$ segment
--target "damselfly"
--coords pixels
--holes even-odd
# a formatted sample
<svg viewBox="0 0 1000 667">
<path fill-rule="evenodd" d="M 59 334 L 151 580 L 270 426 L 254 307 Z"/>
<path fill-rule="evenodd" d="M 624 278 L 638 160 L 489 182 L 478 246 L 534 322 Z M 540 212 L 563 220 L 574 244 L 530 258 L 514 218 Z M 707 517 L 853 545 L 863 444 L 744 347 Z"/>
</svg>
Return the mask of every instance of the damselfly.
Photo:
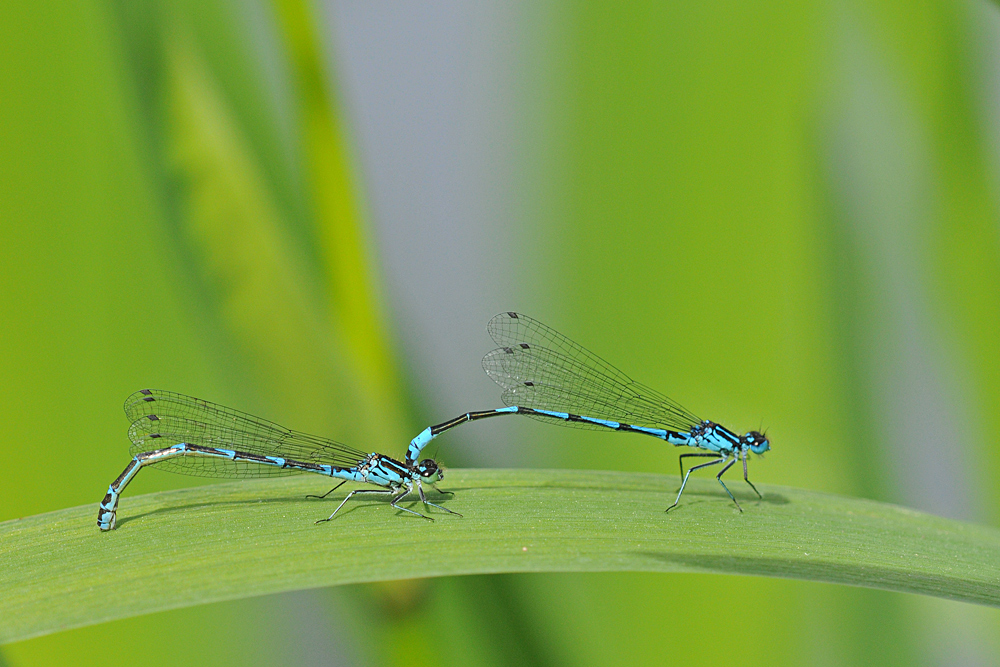
<svg viewBox="0 0 1000 667">
<path fill-rule="evenodd" d="M 720 477 L 738 460 L 742 460 L 745 480 L 758 496 L 762 497 L 747 476 L 747 453 L 762 454 L 770 449 L 768 437 L 756 430 L 741 436 L 714 422 L 700 419 L 667 397 L 637 382 L 604 360 L 540 322 L 518 313 L 508 312 L 495 316 L 488 324 L 487 331 L 499 347 L 484 356 L 483 367 L 487 374 L 503 388 L 502 401 L 509 407 L 468 413 L 427 428 L 410 442 L 405 465 L 412 465 L 426 445 L 436 436 L 463 423 L 508 414 L 518 414 L 575 427 L 634 432 L 654 436 L 676 446 L 687 446 L 707 451 L 680 454 L 681 485 L 676 500 L 666 511 L 677 506 L 691 472 L 714 465 L 725 464 L 716 478 L 742 513 L 742 508 Z M 682 461 L 688 457 L 712 457 L 712 461 L 693 466 L 685 472 Z"/>
<path fill-rule="evenodd" d="M 285 428 L 269 421 L 206 401 L 171 392 L 145 389 L 132 394 L 125 402 L 125 414 L 131 422 L 129 433 L 133 458 L 123 472 L 110 486 L 99 508 L 98 525 L 102 531 L 114 530 L 120 494 L 142 467 L 152 465 L 174 472 L 196 476 L 249 478 L 285 475 L 309 472 L 343 480 L 319 499 L 324 497 L 348 481 L 374 484 L 384 489 L 356 489 L 351 491 L 329 517 L 316 522 L 330 521 L 350 498 L 357 494 L 383 494 L 389 496 L 391 507 L 428 519 L 432 518 L 398 505 L 416 486 L 421 502 L 453 514 L 459 514 L 428 501 L 423 488 L 424 482 L 439 491 L 433 484 L 443 478 L 443 471 L 433 459 L 403 463 L 379 453 L 365 453 L 328 439 Z"/>
</svg>

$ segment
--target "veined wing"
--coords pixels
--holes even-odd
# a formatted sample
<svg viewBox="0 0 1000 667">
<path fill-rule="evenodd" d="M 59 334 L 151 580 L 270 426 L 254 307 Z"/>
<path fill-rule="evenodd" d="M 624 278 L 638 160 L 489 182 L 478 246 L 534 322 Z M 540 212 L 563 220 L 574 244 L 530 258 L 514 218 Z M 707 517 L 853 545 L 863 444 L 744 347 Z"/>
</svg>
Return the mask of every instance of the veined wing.
<svg viewBox="0 0 1000 667">
<path fill-rule="evenodd" d="M 491 336 L 500 347 L 484 356 L 483 365 L 488 375 L 504 389 L 502 399 L 506 404 L 582 415 L 646 427 L 685 431 L 700 423 L 700 419 L 669 398 L 650 388 L 635 381 L 612 365 L 568 338 L 532 318 L 516 313 L 502 313 L 491 320 L 487 328 Z M 601 428 L 578 422 L 566 422 L 567 425 L 583 428 Z"/>
<path fill-rule="evenodd" d="M 353 467 L 368 454 L 331 440 L 292 430 L 252 415 L 206 401 L 172 392 L 145 389 L 133 394 L 125 401 L 125 414 L 131 422 L 129 437 L 133 444 L 130 450 L 133 455 L 182 443 L 242 451 L 264 456 L 280 457 L 304 462 L 345 467 Z M 299 471 L 248 462 L 238 462 L 222 459 L 183 456 L 165 460 L 156 467 L 188 475 L 211 477 L 265 477 L 295 474 Z"/>
</svg>

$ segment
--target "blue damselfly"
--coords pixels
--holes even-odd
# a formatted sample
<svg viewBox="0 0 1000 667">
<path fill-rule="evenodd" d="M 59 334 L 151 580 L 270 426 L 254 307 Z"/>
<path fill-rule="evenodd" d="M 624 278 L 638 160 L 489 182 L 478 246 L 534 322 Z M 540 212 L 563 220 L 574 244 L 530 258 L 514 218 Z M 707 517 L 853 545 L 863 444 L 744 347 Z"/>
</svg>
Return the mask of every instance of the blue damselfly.
<svg viewBox="0 0 1000 667">
<path fill-rule="evenodd" d="M 132 394 L 125 402 L 125 412 L 131 423 L 129 430 L 133 458 L 123 472 L 110 486 L 99 508 L 98 525 L 102 531 L 114 530 L 120 493 L 142 467 L 153 465 L 174 472 L 195 476 L 244 478 L 277 476 L 308 472 L 343 480 L 320 499 L 349 481 L 375 484 L 383 489 L 353 489 L 328 518 L 316 522 L 330 521 L 354 494 L 383 494 L 389 496 L 391 507 L 428 519 L 432 518 L 398 505 L 416 486 L 421 502 L 453 514 L 458 513 L 427 501 L 422 484 L 432 485 L 443 477 L 443 471 L 433 459 L 404 463 L 379 453 L 365 453 L 332 440 L 285 428 L 275 423 L 203 400 L 171 392 L 145 389 Z"/>
<path fill-rule="evenodd" d="M 487 374 L 503 388 L 502 401 L 509 407 L 466 413 L 448 421 L 427 428 L 410 442 L 405 462 L 411 466 L 426 445 L 436 436 L 463 423 L 503 415 L 516 414 L 575 427 L 633 432 L 654 436 L 676 446 L 686 446 L 707 451 L 680 454 L 681 485 L 676 500 L 666 511 L 677 506 L 691 472 L 714 465 L 725 464 L 716 478 L 742 513 L 742 508 L 720 477 L 738 460 L 742 460 L 745 482 L 761 497 L 747 476 L 747 453 L 762 454 L 770 449 L 768 438 L 759 431 L 751 431 L 741 436 L 714 422 L 700 419 L 667 397 L 637 382 L 601 358 L 547 326 L 522 314 L 507 312 L 495 316 L 488 324 L 487 331 L 499 347 L 484 356 L 483 367 Z M 685 472 L 682 461 L 688 457 L 712 457 L 712 461 L 693 466 Z"/>
</svg>

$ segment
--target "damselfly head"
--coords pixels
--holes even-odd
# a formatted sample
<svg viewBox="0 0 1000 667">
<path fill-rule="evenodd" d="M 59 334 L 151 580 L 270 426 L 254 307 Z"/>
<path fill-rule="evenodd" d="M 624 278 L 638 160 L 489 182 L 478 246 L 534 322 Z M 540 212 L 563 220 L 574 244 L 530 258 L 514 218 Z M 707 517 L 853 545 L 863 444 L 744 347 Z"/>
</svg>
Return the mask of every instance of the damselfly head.
<svg viewBox="0 0 1000 667">
<path fill-rule="evenodd" d="M 742 439 L 744 445 L 748 446 L 751 452 L 760 455 L 769 450 L 770 448 L 768 439 L 765 434 L 758 431 L 750 431 Z"/>
<path fill-rule="evenodd" d="M 435 482 L 443 478 L 443 471 L 433 459 L 423 459 L 416 465 L 416 469 L 420 476 L 430 480 L 431 482 Z"/>
</svg>

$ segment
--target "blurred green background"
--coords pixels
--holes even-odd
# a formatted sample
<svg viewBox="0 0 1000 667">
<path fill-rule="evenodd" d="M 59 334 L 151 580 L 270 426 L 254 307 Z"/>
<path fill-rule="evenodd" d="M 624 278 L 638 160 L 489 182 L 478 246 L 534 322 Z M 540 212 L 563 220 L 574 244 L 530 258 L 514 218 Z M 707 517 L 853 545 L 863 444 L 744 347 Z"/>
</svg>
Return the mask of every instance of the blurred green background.
<svg viewBox="0 0 1000 667">
<path fill-rule="evenodd" d="M 517 309 L 546 322 L 702 415 L 741 431 L 766 426 L 774 451 L 753 463 L 753 480 L 893 501 L 955 518 L 1000 525 L 1000 15 L 993 4 L 980 2 L 653 3 L 310 3 L 300 0 L 0 3 L 0 452 L 4 461 L 0 521 L 97 501 L 128 460 L 122 399 L 148 385 L 197 395 L 374 450 L 400 455 L 415 432 L 460 412 L 499 406 L 499 395 L 477 364 L 492 346 L 482 327 L 497 311 Z M 11 665 L 201 665 L 769 664 L 1000 665 L 1000 614 L 995 610 L 883 592 L 762 578 L 629 574 L 470 577 L 317 590 L 186 609 L 69 631 L 3 647 L 0 662 Z M 676 453 L 643 439 L 508 421 L 462 428 L 440 441 L 445 465 L 559 466 L 674 472 Z M 206 482 L 152 471 L 136 478 L 127 495 Z M 350 539 L 331 531 L 330 548 L 350 548 Z"/>
</svg>

